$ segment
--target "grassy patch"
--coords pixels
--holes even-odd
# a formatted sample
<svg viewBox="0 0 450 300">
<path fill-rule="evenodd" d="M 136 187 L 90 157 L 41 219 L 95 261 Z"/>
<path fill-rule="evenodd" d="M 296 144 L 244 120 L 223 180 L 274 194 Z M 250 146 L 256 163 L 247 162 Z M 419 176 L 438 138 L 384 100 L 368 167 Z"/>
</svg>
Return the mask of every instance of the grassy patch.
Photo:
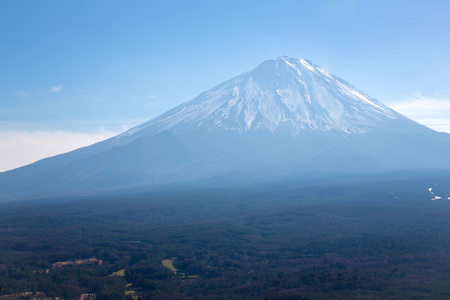
<svg viewBox="0 0 450 300">
<path fill-rule="evenodd" d="M 176 257 L 173 258 L 164 260 L 163 259 L 162 263 L 164 267 L 168 268 L 173 271 L 175 275 L 176 275 L 178 271 L 173 265 L 174 260 L 175 262 Z"/>
<path fill-rule="evenodd" d="M 110 275 L 113 276 L 117 276 L 124 277 L 125 273 L 125 269 L 122 269 L 116 272 L 114 272 Z"/>
</svg>

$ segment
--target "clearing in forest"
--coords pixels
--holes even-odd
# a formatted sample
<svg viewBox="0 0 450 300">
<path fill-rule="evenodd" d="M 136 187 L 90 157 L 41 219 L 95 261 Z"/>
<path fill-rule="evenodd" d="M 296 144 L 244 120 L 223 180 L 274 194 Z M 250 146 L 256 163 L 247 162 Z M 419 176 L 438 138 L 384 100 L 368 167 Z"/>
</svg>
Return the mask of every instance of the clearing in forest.
<svg viewBox="0 0 450 300">
<path fill-rule="evenodd" d="M 175 262 L 176 257 L 174 257 L 170 259 L 163 260 L 162 263 L 164 267 L 168 268 L 173 271 L 176 276 L 178 271 L 173 265 L 174 260 Z"/>
</svg>

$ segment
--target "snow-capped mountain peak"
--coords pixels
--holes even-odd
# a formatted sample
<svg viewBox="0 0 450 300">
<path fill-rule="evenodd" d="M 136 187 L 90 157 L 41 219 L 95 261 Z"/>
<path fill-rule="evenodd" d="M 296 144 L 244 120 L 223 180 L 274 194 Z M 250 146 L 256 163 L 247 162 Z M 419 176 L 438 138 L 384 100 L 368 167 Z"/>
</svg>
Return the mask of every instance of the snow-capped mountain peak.
<svg viewBox="0 0 450 300">
<path fill-rule="evenodd" d="M 274 60 L 268 60 L 253 69 L 219 85 L 201 94 L 197 97 L 174 108 L 156 118 L 126 132 L 122 136 L 128 136 L 142 131 L 156 133 L 166 130 L 173 131 L 184 129 L 201 127 L 207 130 L 233 130 L 241 133 L 249 131 L 266 130 L 273 132 L 283 130 L 294 136 L 303 131 L 339 131 L 347 133 L 360 133 L 391 126 L 393 122 L 399 121 L 403 122 L 405 118 L 386 106 L 355 88 L 343 80 L 326 72 L 319 67 L 307 60 L 282 56 Z"/>
</svg>

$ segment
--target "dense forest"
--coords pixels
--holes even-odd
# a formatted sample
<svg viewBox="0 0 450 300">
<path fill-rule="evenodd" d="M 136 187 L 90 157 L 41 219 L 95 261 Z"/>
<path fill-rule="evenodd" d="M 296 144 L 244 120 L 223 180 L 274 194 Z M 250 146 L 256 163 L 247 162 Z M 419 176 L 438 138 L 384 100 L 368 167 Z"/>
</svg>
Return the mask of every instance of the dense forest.
<svg viewBox="0 0 450 300">
<path fill-rule="evenodd" d="M 371 183 L 326 182 L 302 186 L 295 182 L 274 183 L 261 186 L 227 188 L 144 191 L 100 197 L 53 198 L 11 202 L 0 204 L 0 299 L 249 299 L 450 299 L 450 208 L 450 177 L 416 180 L 381 180 Z M 433 201 L 429 191 L 430 187 L 443 198 Z"/>
</svg>

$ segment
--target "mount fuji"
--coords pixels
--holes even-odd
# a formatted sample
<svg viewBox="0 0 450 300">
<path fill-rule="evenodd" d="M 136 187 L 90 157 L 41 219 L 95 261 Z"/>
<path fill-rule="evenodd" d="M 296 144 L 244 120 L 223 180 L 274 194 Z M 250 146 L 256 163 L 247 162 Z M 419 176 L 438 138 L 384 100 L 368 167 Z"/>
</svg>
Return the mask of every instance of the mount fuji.
<svg viewBox="0 0 450 300">
<path fill-rule="evenodd" d="M 49 195 L 63 195 L 106 192 L 116 189 L 128 189 L 166 185 L 235 182 L 239 183 L 291 179 L 301 180 L 313 176 L 339 176 L 343 174 L 381 174 L 395 171 L 450 170 L 450 135 L 436 132 L 405 117 L 364 93 L 338 77 L 328 74 L 310 61 L 282 56 L 274 60 L 268 60 L 253 69 L 217 86 L 149 121 L 105 141 L 64 154 L 45 159 L 21 168 L 0 173 L 0 200 Z"/>
</svg>

